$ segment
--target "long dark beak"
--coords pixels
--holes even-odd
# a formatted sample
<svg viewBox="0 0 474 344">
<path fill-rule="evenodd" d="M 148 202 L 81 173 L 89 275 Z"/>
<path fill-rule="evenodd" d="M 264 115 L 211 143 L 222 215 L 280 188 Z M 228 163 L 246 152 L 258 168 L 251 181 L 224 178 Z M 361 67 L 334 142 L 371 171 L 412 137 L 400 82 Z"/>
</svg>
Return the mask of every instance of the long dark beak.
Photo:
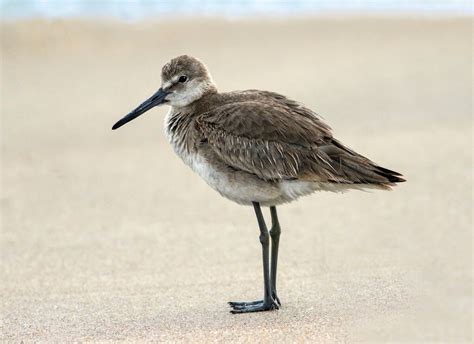
<svg viewBox="0 0 474 344">
<path fill-rule="evenodd" d="M 156 106 L 165 102 L 166 102 L 165 98 L 170 92 L 164 91 L 161 87 L 158 91 L 132 111 L 113 125 L 112 130 L 114 130 L 122 126 L 132 120 L 138 117 L 147 111 Z"/>
</svg>

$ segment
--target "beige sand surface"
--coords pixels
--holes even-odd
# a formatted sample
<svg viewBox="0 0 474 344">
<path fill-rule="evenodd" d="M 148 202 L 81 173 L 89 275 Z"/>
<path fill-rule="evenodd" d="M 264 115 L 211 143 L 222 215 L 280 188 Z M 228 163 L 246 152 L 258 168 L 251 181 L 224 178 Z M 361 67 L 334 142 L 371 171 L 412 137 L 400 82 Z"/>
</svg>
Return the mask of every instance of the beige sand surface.
<svg viewBox="0 0 474 344">
<path fill-rule="evenodd" d="M 209 20 L 131 23 L 70 21 L 2 23 L 1 113 L 2 117 L 1 339 L 8 342 L 52 341 L 57 342 L 123 340 L 133 341 L 236 342 L 470 342 L 472 338 L 471 268 L 472 218 L 471 24 L 469 19 L 317 19 L 233 22 Z M 392 192 L 334 194 L 320 193 L 279 209 L 283 228 L 279 272 L 279 292 L 284 305 L 278 312 L 241 315 L 229 315 L 226 301 L 261 298 L 262 284 L 258 230 L 252 209 L 222 199 L 175 157 L 161 130 L 166 108 L 156 109 L 118 131 L 111 132 L 110 125 L 157 89 L 161 65 L 174 55 L 188 52 L 205 60 L 221 90 L 256 88 L 275 90 L 301 101 L 320 113 L 330 123 L 339 139 L 388 168 L 403 172 L 409 181 Z"/>
</svg>

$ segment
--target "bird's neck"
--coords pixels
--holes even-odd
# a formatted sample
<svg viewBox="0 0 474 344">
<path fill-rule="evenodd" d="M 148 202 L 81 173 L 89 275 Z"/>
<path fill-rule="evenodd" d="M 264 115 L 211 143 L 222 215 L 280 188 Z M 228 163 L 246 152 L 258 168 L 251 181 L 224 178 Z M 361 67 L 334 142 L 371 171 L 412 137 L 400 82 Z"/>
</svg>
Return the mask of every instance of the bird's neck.
<svg viewBox="0 0 474 344">
<path fill-rule="evenodd" d="M 202 113 L 202 109 L 211 101 L 215 101 L 219 98 L 219 94 L 216 87 L 212 84 L 207 88 L 205 90 L 200 97 L 196 99 L 192 102 L 184 106 L 172 106 L 170 113 L 176 113 L 187 114 L 196 116 Z"/>
<path fill-rule="evenodd" d="M 200 83 L 182 96 L 176 99 L 173 98 L 169 100 L 169 105 L 178 112 L 186 111 L 186 108 L 192 108 L 194 104 L 200 100 L 209 96 L 210 95 L 217 94 L 217 87 L 213 84 L 212 80 L 207 80 Z"/>
</svg>

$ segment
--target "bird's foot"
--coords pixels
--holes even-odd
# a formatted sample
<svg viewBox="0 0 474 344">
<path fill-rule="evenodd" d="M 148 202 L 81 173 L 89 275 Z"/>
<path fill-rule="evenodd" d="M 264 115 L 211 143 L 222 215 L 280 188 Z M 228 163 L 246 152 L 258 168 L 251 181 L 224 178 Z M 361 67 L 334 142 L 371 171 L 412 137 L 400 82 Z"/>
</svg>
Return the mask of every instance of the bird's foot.
<svg viewBox="0 0 474 344">
<path fill-rule="evenodd" d="M 247 302 L 229 302 L 229 304 L 232 308 L 231 313 L 235 314 L 242 313 L 254 312 L 267 311 L 278 309 L 281 304 L 278 298 L 271 298 L 268 300 L 262 300 Z"/>
</svg>

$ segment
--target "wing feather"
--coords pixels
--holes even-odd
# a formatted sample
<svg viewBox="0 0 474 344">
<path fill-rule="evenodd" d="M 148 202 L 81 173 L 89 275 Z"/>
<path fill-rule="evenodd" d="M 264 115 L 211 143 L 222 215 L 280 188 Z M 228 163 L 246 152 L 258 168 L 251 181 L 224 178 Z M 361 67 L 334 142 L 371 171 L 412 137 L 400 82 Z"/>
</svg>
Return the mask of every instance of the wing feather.
<svg viewBox="0 0 474 344">
<path fill-rule="evenodd" d="M 255 174 L 263 179 L 293 179 L 311 171 L 325 179 L 339 180 L 332 166 L 318 150 L 318 145 L 331 135 L 328 127 L 316 117 L 304 117 L 278 104 L 269 104 L 252 101 L 243 101 L 222 106 L 199 117 L 197 121 L 199 129 L 207 139 L 208 143 L 221 159 L 234 168 L 240 169 Z"/>
<path fill-rule="evenodd" d="M 332 137 L 331 129 L 313 112 L 297 103 L 275 93 L 261 92 L 260 96 L 265 100 L 248 99 L 223 105 L 198 116 L 196 123 L 198 129 L 206 139 L 207 143 L 220 159 L 233 168 L 254 174 L 265 180 L 298 179 L 336 183 L 356 183 L 390 185 L 403 180 L 397 173 L 378 166 L 368 159 L 351 150 Z"/>
</svg>

